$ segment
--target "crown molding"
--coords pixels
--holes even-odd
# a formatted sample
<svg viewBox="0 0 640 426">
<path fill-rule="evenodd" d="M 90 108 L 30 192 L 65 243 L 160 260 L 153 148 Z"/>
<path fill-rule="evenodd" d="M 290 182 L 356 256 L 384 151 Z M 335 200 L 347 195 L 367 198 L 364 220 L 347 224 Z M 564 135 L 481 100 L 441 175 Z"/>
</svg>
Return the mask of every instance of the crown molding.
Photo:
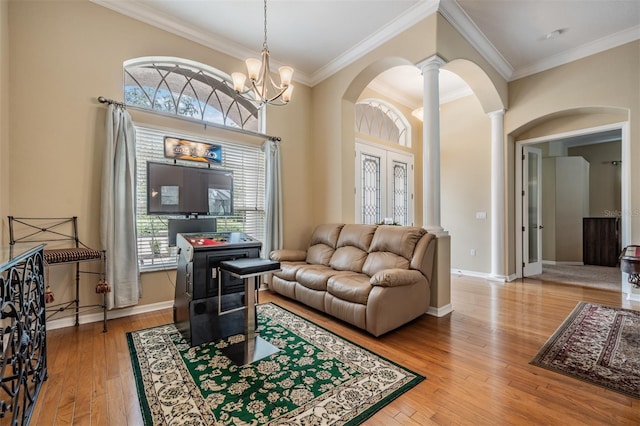
<svg viewBox="0 0 640 426">
<path fill-rule="evenodd" d="M 514 71 L 513 68 L 479 29 L 463 9 L 459 5 L 456 0 L 441 0 L 439 12 L 484 58 L 488 61 L 505 80 L 509 81 Z"/>
<path fill-rule="evenodd" d="M 213 33 L 199 29 L 194 29 L 182 21 L 178 21 L 175 17 L 161 13 L 142 2 L 134 2 L 111 0 L 90 0 L 91 2 L 137 20 L 177 35 L 237 59 L 243 61 L 248 57 L 260 57 L 260 53 L 247 48 L 229 39 Z M 309 86 L 311 81 L 309 75 L 298 70 L 297 69 L 293 80 Z M 275 68 L 284 65 L 270 58 L 272 63 Z"/>
<path fill-rule="evenodd" d="M 349 49 L 311 75 L 311 86 L 314 86 L 362 57 L 373 50 L 427 17 L 437 12 L 441 0 L 425 0 L 417 3 L 395 19 L 380 29 L 374 34 Z"/>
<path fill-rule="evenodd" d="M 570 50 L 551 56 L 532 64 L 517 69 L 512 75 L 510 81 L 521 78 L 581 59 L 640 39 L 640 25 L 628 29 L 599 39 Z"/>
</svg>

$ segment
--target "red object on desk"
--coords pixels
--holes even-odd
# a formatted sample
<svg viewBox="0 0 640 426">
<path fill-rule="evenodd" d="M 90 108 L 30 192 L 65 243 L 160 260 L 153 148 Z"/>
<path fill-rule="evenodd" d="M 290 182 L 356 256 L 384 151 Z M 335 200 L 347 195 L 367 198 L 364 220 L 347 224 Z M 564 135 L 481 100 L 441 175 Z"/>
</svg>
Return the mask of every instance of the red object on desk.
<svg viewBox="0 0 640 426">
<path fill-rule="evenodd" d="M 227 242 L 223 242 L 208 238 L 188 238 L 189 243 L 193 246 L 205 246 L 224 245 L 228 244 Z"/>
</svg>

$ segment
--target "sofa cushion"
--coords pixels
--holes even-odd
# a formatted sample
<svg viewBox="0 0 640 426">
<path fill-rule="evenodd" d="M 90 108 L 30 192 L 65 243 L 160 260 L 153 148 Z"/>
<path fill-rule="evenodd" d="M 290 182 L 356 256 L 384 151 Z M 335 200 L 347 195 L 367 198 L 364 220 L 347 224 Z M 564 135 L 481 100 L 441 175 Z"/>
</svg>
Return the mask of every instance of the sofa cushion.
<svg viewBox="0 0 640 426">
<path fill-rule="evenodd" d="M 345 272 L 335 270 L 327 266 L 319 265 L 307 265 L 299 268 L 296 274 L 296 281 L 301 285 L 310 289 L 326 291 L 327 287 L 327 281 L 333 276 L 337 274 L 344 274 Z"/>
<path fill-rule="evenodd" d="M 380 271 L 388 269 L 409 269 L 410 262 L 402 256 L 389 252 L 375 252 L 369 254 L 363 266 L 363 272 L 370 277 Z"/>
<path fill-rule="evenodd" d="M 350 302 L 366 305 L 372 287 L 369 281 L 370 279 L 368 276 L 363 274 L 349 273 L 333 276 L 327 281 L 327 292 L 340 299 Z"/>
<path fill-rule="evenodd" d="M 416 244 L 427 231 L 419 227 L 413 227 L 382 225 L 377 228 L 372 240 L 369 250 L 370 253 L 375 252 L 391 252 L 403 257 L 408 260 L 411 260 Z"/>
<path fill-rule="evenodd" d="M 299 268 L 308 264 L 305 262 L 281 262 L 281 270 L 273 274 L 287 281 L 296 281 L 296 274 Z"/>
<path fill-rule="evenodd" d="M 353 246 L 362 250 L 368 252 L 375 232 L 377 228 L 377 225 L 347 224 L 342 227 L 336 247 L 338 248 L 348 246 Z"/>
<path fill-rule="evenodd" d="M 306 259 L 307 263 L 328 266 L 331 258 L 335 250 L 340 232 L 343 226 L 342 224 L 326 224 L 324 225 L 320 225 L 315 229 L 310 241 Z"/>
<path fill-rule="evenodd" d="M 368 253 L 354 246 L 347 246 L 343 247 L 340 247 L 335 250 L 330 262 L 330 266 L 334 269 L 344 271 L 362 272 L 362 268 L 367 257 Z"/>
</svg>

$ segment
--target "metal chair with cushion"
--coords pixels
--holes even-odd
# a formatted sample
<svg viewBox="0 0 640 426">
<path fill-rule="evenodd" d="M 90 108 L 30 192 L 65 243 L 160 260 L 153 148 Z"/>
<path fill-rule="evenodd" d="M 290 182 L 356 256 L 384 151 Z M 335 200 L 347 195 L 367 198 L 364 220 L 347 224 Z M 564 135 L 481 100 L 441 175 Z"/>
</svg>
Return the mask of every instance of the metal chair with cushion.
<svg viewBox="0 0 640 426">
<path fill-rule="evenodd" d="M 103 331 L 107 332 L 107 294 L 111 288 L 105 280 L 106 264 L 106 251 L 94 249 L 81 242 L 78 236 L 78 230 L 77 217 L 53 218 L 17 217 L 8 215 L 10 246 L 19 243 L 46 243 L 44 258 L 46 266 L 46 287 L 45 300 L 49 305 L 46 310 L 48 314 L 46 320 L 72 307 L 75 311 L 75 326 L 79 325 L 79 315 L 81 311 L 101 308 L 103 312 Z M 48 277 L 48 266 L 66 265 L 75 263 L 75 300 L 53 304 L 54 298 Z M 80 305 L 79 297 L 80 281 L 80 274 L 92 274 L 99 275 L 99 279 L 96 285 L 96 293 L 103 294 L 103 302 L 99 304 Z M 101 263 L 100 272 L 86 271 L 80 269 L 81 262 L 97 261 Z"/>
</svg>

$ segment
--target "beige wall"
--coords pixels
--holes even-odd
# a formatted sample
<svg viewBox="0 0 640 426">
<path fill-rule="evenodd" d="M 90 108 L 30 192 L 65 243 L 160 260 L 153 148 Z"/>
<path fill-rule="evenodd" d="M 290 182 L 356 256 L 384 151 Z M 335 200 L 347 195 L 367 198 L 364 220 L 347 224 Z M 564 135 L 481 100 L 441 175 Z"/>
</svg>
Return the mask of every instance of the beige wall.
<svg viewBox="0 0 640 426">
<path fill-rule="evenodd" d="M 483 110 L 487 113 L 508 108 L 508 89 L 507 82 L 498 73 L 455 29 L 445 18 L 437 14 L 437 47 L 438 55 L 448 62 L 444 68 L 457 74 L 465 80 L 481 103 Z"/>
<path fill-rule="evenodd" d="M 90 245 L 99 246 L 100 191 L 106 108 L 95 100 L 99 96 L 122 100 L 122 65 L 124 60 L 145 56 L 176 56 L 208 64 L 229 74 L 244 67 L 242 62 L 185 39 L 129 18 L 87 1 L 60 2 L 56 1 L 16 1 L 9 3 L 10 88 L 8 93 L 11 106 L 11 153 L 6 161 L 6 138 L 1 133 L 2 165 L 10 161 L 8 176 L 12 184 L 7 197 L 5 191 L 7 168 L 1 167 L 2 203 L 8 197 L 11 214 L 18 216 L 79 216 L 80 235 Z M 297 82 L 294 97 L 289 107 L 268 109 L 266 133 L 282 137 L 285 245 L 297 247 L 306 244 L 305 236 L 308 232 L 312 192 L 308 172 L 310 161 L 310 89 Z M 173 300 L 175 271 L 142 274 L 143 296 L 141 305 Z M 161 119 L 159 125 L 166 127 L 179 127 L 188 132 L 214 134 L 211 129 L 205 132 L 201 126 L 170 119 Z M 92 286 L 83 286 L 81 300 L 86 301 L 97 300 Z M 63 300 L 69 289 L 56 289 L 57 300 Z M 142 122 L 146 121 L 144 114 L 131 113 Z M 7 92 L 3 86 L 2 106 L 6 104 Z M 5 18 L 7 6 L 3 3 L 0 17 Z M 2 33 L 3 47 L 6 37 L 4 29 Z M 2 54 L 3 64 L 7 55 Z"/>
<path fill-rule="evenodd" d="M 489 273 L 491 268 L 491 124 L 488 115 L 484 113 L 477 97 L 472 95 L 441 105 L 441 203 L 442 226 L 451 234 L 451 268 L 455 270 Z M 487 219 L 476 219 L 476 212 L 484 212 Z M 475 257 L 471 255 L 472 248 L 476 253 Z"/>
<path fill-rule="evenodd" d="M 2 0 L 0 3 L 0 246 L 9 239 L 5 236 L 7 232 L 7 215 L 10 214 L 9 207 L 9 189 L 10 185 L 9 178 L 9 99 L 7 95 L 9 88 L 9 23 L 8 19 L 9 11 L 8 2 Z"/>
<path fill-rule="evenodd" d="M 508 273 L 513 275 L 516 271 L 515 258 L 515 158 L 514 141 L 529 138 L 523 134 L 527 131 L 534 132 L 533 128 L 551 120 L 560 119 L 569 115 L 575 118 L 567 125 L 561 127 L 565 131 L 578 129 L 591 126 L 578 118 L 584 115 L 611 114 L 630 121 L 631 159 L 640 155 L 640 146 L 638 142 L 640 135 L 640 86 L 640 40 L 597 54 L 509 83 L 509 109 L 505 115 L 505 133 L 510 137 L 507 146 L 507 187 L 508 217 L 507 252 L 509 256 Z M 640 240 L 640 217 L 630 216 L 632 231 L 632 241 Z M 640 209 L 640 194 L 637 188 L 632 185 L 631 204 L 631 212 Z M 631 183 L 640 180 L 640 171 L 632 169 Z M 537 132 L 537 136 L 548 135 L 553 133 Z"/>
</svg>

